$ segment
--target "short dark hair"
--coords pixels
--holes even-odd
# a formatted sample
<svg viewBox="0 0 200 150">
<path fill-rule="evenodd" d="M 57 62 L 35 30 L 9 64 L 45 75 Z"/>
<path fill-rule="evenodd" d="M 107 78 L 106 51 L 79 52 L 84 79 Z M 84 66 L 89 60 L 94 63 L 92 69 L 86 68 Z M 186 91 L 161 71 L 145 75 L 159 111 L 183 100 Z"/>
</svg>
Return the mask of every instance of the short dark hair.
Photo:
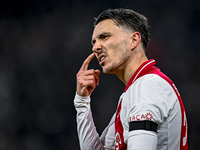
<svg viewBox="0 0 200 150">
<path fill-rule="evenodd" d="M 117 26 L 125 27 L 131 29 L 131 30 L 139 32 L 141 35 L 141 40 L 143 44 L 144 48 L 144 50 L 146 50 L 149 38 L 148 40 L 148 35 L 149 37 L 148 28 L 148 21 L 146 17 L 130 9 L 125 9 L 122 8 L 118 9 L 109 9 L 104 11 L 96 18 L 95 19 L 94 23 L 94 27 L 100 22 L 107 19 L 112 19 Z"/>
</svg>

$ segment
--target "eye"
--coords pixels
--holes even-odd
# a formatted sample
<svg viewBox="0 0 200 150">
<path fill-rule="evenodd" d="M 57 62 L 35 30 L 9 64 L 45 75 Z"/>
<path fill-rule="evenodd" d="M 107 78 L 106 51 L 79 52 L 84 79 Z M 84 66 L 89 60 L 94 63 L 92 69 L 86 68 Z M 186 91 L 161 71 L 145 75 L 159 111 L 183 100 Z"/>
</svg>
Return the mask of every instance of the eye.
<svg viewBox="0 0 200 150">
<path fill-rule="evenodd" d="M 93 47 L 94 45 L 96 41 L 97 40 L 92 40 L 91 43 Z"/>
<path fill-rule="evenodd" d="M 101 34 L 99 38 L 103 40 L 105 40 L 109 38 L 110 36 L 111 35 L 103 34 L 102 35 Z"/>
</svg>

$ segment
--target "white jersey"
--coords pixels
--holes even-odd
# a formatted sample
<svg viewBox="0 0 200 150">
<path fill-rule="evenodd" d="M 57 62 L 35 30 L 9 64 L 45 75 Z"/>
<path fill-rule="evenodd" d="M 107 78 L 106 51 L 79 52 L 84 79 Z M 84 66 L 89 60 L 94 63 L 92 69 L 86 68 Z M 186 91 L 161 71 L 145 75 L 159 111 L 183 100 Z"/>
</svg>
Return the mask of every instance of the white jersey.
<svg viewBox="0 0 200 150">
<path fill-rule="evenodd" d="M 188 150 L 187 126 L 187 122 L 185 110 L 183 106 L 182 101 L 177 89 L 171 80 L 156 68 L 154 60 L 149 60 L 141 65 L 134 74 L 128 83 L 124 92 L 120 97 L 118 107 L 116 112 L 112 118 L 109 124 L 100 137 L 96 131 L 93 121 L 90 105 L 90 97 L 81 97 L 76 94 L 74 101 L 77 112 L 77 127 L 81 150 L 105 150 L 109 149 L 122 150 L 147 150 Z"/>
</svg>

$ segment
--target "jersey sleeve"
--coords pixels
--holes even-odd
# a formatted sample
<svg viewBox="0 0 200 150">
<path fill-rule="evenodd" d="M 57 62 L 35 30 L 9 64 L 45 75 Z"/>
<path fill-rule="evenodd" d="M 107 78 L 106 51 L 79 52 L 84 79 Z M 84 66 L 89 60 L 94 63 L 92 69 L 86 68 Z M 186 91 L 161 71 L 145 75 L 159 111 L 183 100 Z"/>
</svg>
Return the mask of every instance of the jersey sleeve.
<svg viewBox="0 0 200 150">
<path fill-rule="evenodd" d="M 158 125 L 158 128 L 164 122 L 165 122 L 169 114 L 170 110 L 174 107 L 175 103 L 175 101 L 177 98 L 171 86 L 165 81 L 156 75 L 148 75 L 151 76 L 147 78 L 143 77 L 142 79 L 138 79 L 138 82 L 135 83 L 134 86 L 130 87 L 130 90 L 127 98 L 129 99 L 128 110 L 129 110 L 128 114 L 129 122 L 133 121 L 137 121 L 148 120 L 154 122 Z"/>
<path fill-rule="evenodd" d="M 114 128 L 113 123 L 114 125 L 113 118 L 112 117 L 111 121 L 100 137 L 96 130 L 92 116 L 92 113 L 90 107 L 90 97 L 82 97 L 77 94 L 75 95 L 74 104 L 75 108 L 77 112 L 76 120 L 77 122 L 77 129 L 80 146 L 81 150 L 108 150 L 113 149 L 114 131 L 113 132 Z"/>
<path fill-rule="evenodd" d="M 128 150 L 156 150 L 157 148 L 157 136 L 154 132 L 150 131 L 136 130 L 137 131 L 133 131 L 129 133 L 129 137 L 127 147 Z"/>
<path fill-rule="evenodd" d="M 145 121 L 152 122 L 156 123 L 159 126 L 156 128 L 159 128 L 167 118 L 169 114 L 170 110 L 173 106 L 173 102 L 170 102 L 169 96 L 170 97 L 174 96 L 173 91 L 173 90 L 169 84 L 167 82 L 155 75 L 154 75 L 147 77 L 143 77 L 134 83 L 134 85 L 128 90 L 130 90 L 127 98 L 129 99 L 128 110 L 128 116 L 129 123 L 137 121 L 141 122 L 145 120 Z M 143 150 L 147 149 L 152 150 L 156 150 L 157 144 L 157 134 L 155 131 L 147 130 L 143 127 L 139 127 L 139 129 L 131 130 L 129 128 L 128 143 L 128 149 Z M 175 99 L 177 98 L 172 98 Z"/>
</svg>

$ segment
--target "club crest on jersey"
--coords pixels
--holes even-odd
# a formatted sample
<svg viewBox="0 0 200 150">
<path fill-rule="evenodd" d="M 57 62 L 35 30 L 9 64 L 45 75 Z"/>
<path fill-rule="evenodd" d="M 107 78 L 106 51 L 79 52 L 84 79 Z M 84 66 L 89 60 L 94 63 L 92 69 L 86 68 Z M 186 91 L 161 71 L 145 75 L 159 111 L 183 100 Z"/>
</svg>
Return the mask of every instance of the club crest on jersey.
<svg viewBox="0 0 200 150">
<path fill-rule="evenodd" d="M 131 117 L 129 117 L 129 122 L 134 121 L 138 120 L 136 121 L 147 120 L 152 120 L 153 116 L 150 112 L 145 113 L 147 114 L 142 114 L 134 115 Z"/>
</svg>

